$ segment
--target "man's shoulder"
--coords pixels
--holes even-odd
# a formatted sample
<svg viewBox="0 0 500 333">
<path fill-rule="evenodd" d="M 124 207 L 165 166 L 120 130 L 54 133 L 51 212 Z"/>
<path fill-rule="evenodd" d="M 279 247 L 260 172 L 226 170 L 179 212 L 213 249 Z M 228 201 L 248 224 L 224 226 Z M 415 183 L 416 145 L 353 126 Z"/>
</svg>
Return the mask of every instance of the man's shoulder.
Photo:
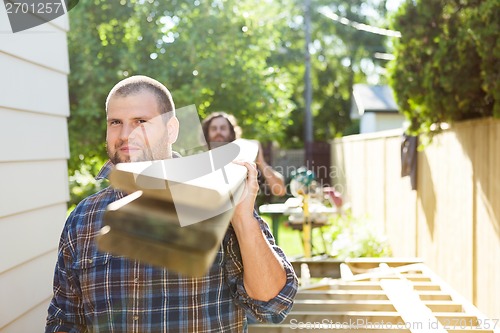
<svg viewBox="0 0 500 333">
<path fill-rule="evenodd" d="M 111 187 L 107 187 L 94 194 L 87 197 L 80 202 L 70 214 L 66 221 L 61 237 L 65 249 L 68 250 L 74 263 L 84 262 L 81 259 L 97 255 L 98 250 L 95 241 L 96 236 L 102 227 L 104 214 L 108 205 L 115 200 L 117 195 L 115 190 Z"/>
<path fill-rule="evenodd" d="M 114 189 L 110 187 L 107 187 L 94 194 L 87 197 L 81 201 L 69 215 L 66 221 L 63 233 L 70 239 L 82 239 L 94 236 L 98 232 L 102 225 L 102 220 L 107 207 L 110 203 L 116 200 L 116 194 Z"/>
<path fill-rule="evenodd" d="M 72 212 L 69 218 L 74 217 L 81 215 L 86 215 L 92 212 L 98 211 L 106 209 L 107 205 L 116 200 L 116 195 L 115 190 L 111 187 L 107 187 L 91 195 L 80 201 Z"/>
<path fill-rule="evenodd" d="M 110 186 L 108 186 L 93 194 L 87 197 L 80 202 L 79 205 L 82 205 L 95 204 L 96 202 L 113 201 L 116 195 L 115 194 L 115 189 L 114 189 Z"/>
</svg>

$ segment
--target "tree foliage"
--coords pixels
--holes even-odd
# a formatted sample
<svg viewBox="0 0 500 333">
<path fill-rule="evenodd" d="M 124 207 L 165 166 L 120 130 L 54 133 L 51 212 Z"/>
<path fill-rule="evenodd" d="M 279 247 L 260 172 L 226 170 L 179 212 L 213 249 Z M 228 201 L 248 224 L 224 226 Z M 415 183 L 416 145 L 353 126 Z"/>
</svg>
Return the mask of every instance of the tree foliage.
<svg viewBox="0 0 500 333">
<path fill-rule="evenodd" d="M 500 66 L 498 62 L 500 55 L 500 44 L 498 40 L 500 24 L 500 10 L 497 0 L 407 0 L 394 17 L 394 28 L 402 33 L 402 39 L 395 45 L 396 59 L 391 68 L 391 82 L 397 96 L 398 103 L 411 124 L 410 130 L 414 133 L 429 133 L 434 124 L 494 115 L 500 117 L 500 99 L 498 86 Z"/>
<path fill-rule="evenodd" d="M 216 0 L 212 1 L 182 0 L 165 1 L 155 0 L 123 0 L 115 1 L 94 0 L 81 2 L 70 13 L 70 29 L 68 36 L 70 67 L 69 83 L 71 115 L 69 119 L 70 151 L 69 171 L 75 184 L 86 182 L 80 180 L 95 174 L 106 159 L 105 138 L 105 98 L 114 84 L 125 77 L 137 74 L 148 75 L 164 83 L 171 91 L 177 108 L 194 104 L 202 118 L 212 111 L 224 111 L 234 114 L 243 128 L 244 136 L 265 141 L 277 141 L 283 146 L 302 146 L 304 109 L 304 52 L 303 1 L 293 0 L 257 2 L 253 0 Z M 383 17 L 385 1 L 312 0 L 312 31 L 313 105 L 315 140 L 327 140 L 343 132 L 350 124 L 349 114 L 351 90 L 354 82 L 365 82 L 370 72 L 362 62 L 374 64 L 373 52 L 385 50 L 384 39 L 334 22 L 319 13 L 319 7 L 327 6 L 339 14 L 357 22 L 373 23 L 374 11 Z M 76 191 L 86 192 L 88 188 L 73 186 Z"/>
<path fill-rule="evenodd" d="M 177 107 L 195 104 L 202 117 L 210 112 L 223 110 L 234 114 L 240 119 L 247 135 L 265 140 L 274 137 L 280 139 L 280 129 L 294 105 L 289 98 L 293 89 L 289 73 L 268 65 L 266 60 L 276 48 L 280 37 L 275 30 L 276 18 L 281 6 L 269 2 L 266 7 L 252 5 L 252 1 L 222 1 L 218 2 L 180 1 L 165 2 L 159 1 L 109 1 L 96 0 L 92 2 L 83 2 L 70 12 L 71 29 L 68 35 L 71 72 L 69 77 L 71 116 L 69 122 L 71 158 L 69 165 L 71 173 L 84 161 L 105 160 L 105 120 L 104 104 L 107 93 L 116 82 L 130 75 L 139 74 L 149 75 L 164 83 L 171 90 Z"/>
<path fill-rule="evenodd" d="M 353 83 L 360 83 L 367 82 L 369 76 L 377 76 L 377 80 L 383 79 L 373 71 L 376 66 L 386 66 L 374 57 L 375 52 L 386 52 L 385 37 L 359 30 L 328 18 L 321 14 L 321 9 L 326 7 L 341 17 L 357 23 L 370 24 L 383 27 L 386 14 L 385 1 L 371 0 L 346 1 L 342 0 L 332 1 L 317 0 L 311 2 L 312 42 L 310 46 L 312 71 L 313 103 L 311 107 L 314 120 L 314 141 L 325 141 L 349 131 L 351 124 L 349 113 L 351 107 L 352 89 Z M 297 146 L 303 146 L 305 105 L 304 96 L 304 56 L 305 42 L 302 18 L 305 9 L 302 1 L 296 1 L 283 34 L 281 53 L 272 59 L 278 61 L 292 72 L 296 80 L 294 93 L 292 98 L 297 107 L 293 110 L 289 124 L 285 131 L 289 139 L 287 144 Z"/>
<path fill-rule="evenodd" d="M 280 6 L 272 1 L 264 6 L 255 6 L 253 1 L 231 1 L 212 2 L 202 2 L 196 5 L 184 4 L 168 20 L 174 21 L 176 25 L 167 31 L 168 42 L 162 43 L 158 60 L 165 64 L 164 69 L 169 84 L 175 91 L 174 98 L 178 105 L 195 104 L 202 118 L 211 112 L 221 110 L 234 114 L 240 122 L 246 137 L 258 137 L 264 140 L 283 139 L 280 129 L 293 106 L 289 99 L 292 88 L 289 75 L 278 66 L 270 66 L 266 61 L 276 48 L 280 36 L 274 28 L 279 22 Z"/>
</svg>

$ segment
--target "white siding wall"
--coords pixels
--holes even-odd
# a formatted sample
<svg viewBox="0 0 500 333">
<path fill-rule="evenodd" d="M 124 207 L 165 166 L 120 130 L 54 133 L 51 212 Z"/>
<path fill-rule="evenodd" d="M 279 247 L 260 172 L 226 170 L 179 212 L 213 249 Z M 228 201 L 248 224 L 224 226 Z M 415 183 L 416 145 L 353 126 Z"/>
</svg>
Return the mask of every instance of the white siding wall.
<svg viewBox="0 0 500 333">
<path fill-rule="evenodd" d="M 367 133 L 371 133 L 376 132 L 376 116 L 374 112 L 365 112 L 361 118 L 360 123 L 360 133 L 362 134 Z"/>
<path fill-rule="evenodd" d="M 368 112 L 365 112 L 361 118 L 360 123 L 360 132 L 361 134 L 402 128 L 404 120 L 405 120 L 403 115 L 398 113 L 369 112 Z"/>
<path fill-rule="evenodd" d="M 69 156 L 67 122 L 69 107 L 67 77 L 69 69 L 66 35 L 68 28 L 67 15 L 52 22 L 23 32 L 12 35 L 4 5 L 0 5 L 0 140 L 1 144 L 0 157 L 0 332 L 42 332 L 52 290 L 51 286 L 59 236 L 65 219 L 66 203 L 69 198 L 66 160 Z"/>
<path fill-rule="evenodd" d="M 403 124 L 405 120 L 404 116 L 402 114 L 396 113 L 381 113 L 376 115 L 376 131 L 383 131 L 403 128 Z"/>
</svg>

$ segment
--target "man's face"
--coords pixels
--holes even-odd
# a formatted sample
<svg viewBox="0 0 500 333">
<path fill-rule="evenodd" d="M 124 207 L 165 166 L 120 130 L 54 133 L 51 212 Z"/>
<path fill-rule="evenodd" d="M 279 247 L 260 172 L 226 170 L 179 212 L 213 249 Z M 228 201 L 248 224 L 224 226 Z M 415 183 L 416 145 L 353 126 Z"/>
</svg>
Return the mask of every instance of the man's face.
<svg viewBox="0 0 500 333">
<path fill-rule="evenodd" d="M 223 117 L 218 117 L 211 120 L 208 130 L 208 140 L 212 147 L 215 146 L 219 146 L 226 143 L 230 142 L 234 140 L 234 138 L 232 138 L 229 121 Z"/>
<path fill-rule="evenodd" d="M 108 156 L 113 164 L 128 162 L 137 162 L 142 161 L 166 159 L 171 157 L 171 145 L 175 140 L 177 133 L 176 125 L 178 120 L 173 116 L 167 123 L 163 118 L 167 116 L 161 113 L 157 100 L 154 94 L 146 90 L 133 94 L 125 97 L 121 96 L 114 96 L 109 100 L 107 116 L 107 135 L 106 139 Z"/>
</svg>

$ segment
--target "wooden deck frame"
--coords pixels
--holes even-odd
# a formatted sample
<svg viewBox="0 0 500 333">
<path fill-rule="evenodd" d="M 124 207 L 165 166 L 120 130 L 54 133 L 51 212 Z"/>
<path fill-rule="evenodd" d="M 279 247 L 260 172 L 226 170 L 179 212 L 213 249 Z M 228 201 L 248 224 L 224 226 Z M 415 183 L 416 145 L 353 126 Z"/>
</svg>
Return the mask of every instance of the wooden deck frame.
<svg viewBox="0 0 500 333">
<path fill-rule="evenodd" d="M 255 324 L 249 326 L 249 333 L 279 333 L 294 332 L 301 329 L 308 330 L 344 332 L 407 332 L 411 333 L 424 332 L 479 332 L 500 333 L 500 322 L 488 318 L 469 302 L 455 291 L 426 266 L 421 262 L 413 261 L 406 265 L 397 259 L 386 265 L 380 258 L 363 263 L 360 259 L 350 263 L 339 264 L 341 279 L 323 279 L 318 283 L 300 288 L 291 312 L 281 325 Z"/>
</svg>

